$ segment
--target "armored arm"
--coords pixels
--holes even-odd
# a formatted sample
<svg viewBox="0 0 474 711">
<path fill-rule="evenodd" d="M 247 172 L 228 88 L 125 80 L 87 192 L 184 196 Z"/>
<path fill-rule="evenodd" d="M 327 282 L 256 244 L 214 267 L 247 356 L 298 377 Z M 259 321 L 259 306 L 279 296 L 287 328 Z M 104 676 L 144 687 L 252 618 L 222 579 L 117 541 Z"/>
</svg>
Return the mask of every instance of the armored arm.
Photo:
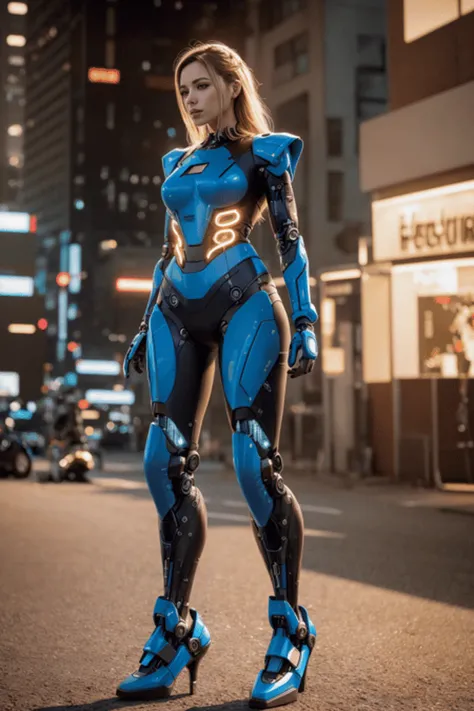
<svg viewBox="0 0 474 711">
<path fill-rule="evenodd" d="M 162 255 L 155 266 L 151 291 L 148 300 L 142 320 L 140 324 L 138 332 L 132 341 L 124 358 L 123 369 L 125 377 L 129 377 L 131 364 L 140 375 L 144 371 L 146 359 L 146 337 L 149 321 L 154 307 L 156 303 L 163 276 L 169 263 L 173 257 L 173 239 L 171 235 L 171 220 L 167 211 L 165 219 L 164 240 L 162 251 Z M 163 166 L 165 177 L 169 175 L 176 166 L 180 158 L 186 151 L 182 149 L 174 149 L 163 157 Z"/>
<path fill-rule="evenodd" d="M 284 280 L 289 293 L 292 309 L 292 319 L 296 326 L 301 322 L 314 323 L 317 319 L 317 313 L 310 296 L 308 260 L 303 237 L 299 234 L 297 212 L 292 183 L 298 160 L 302 150 L 302 140 L 290 134 L 271 134 L 267 137 L 263 136 L 254 139 L 254 153 L 260 165 L 259 171 L 263 179 L 263 186 L 268 205 L 271 224 L 277 243 Z"/>
<path fill-rule="evenodd" d="M 150 317 L 157 299 L 162 280 L 167 267 L 173 256 L 172 244 L 170 234 L 170 218 L 168 213 L 166 213 L 165 222 L 165 228 L 164 243 L 162 249 L 162 253 L 160 258 L 156 264 L 153 275 L 153 283 L 142 321 L 140 325 L 140 329 L 144 328 L 147 329 Z"/>
<path fill-rule="evenodd" d="M 317 346 L 312 324 L 318 319 L 317 311 L 311 301 L 309 278 L 309 266 L 303 238 L 299 232 L 297 212 L 292 183 L 297 163 L 303 147 L 301 139 L 290 134 L 272 134 L 255 138 L 253 148 L 262 178 L 264 192 L 267 200 L 272 229 L 277 243 L 284 280 L 289 294 L 292 310 L 291 316 L 296 329 L 290 348 L 289 363 L 290 367 L 294 366 L 299 355 L 300 364 L 289 373 L 294 377 L 310 371 L 317 354 Z"/>
<path fill-rule="evenodd" d="M 165 223 L 165 234 L 161 257 L 156 264 L 153 275 L 152 287 L 141 323 L 140 323 L 138 332 L 131 342 L 124 359 L 123 369 L 125 377 L 129 378 L 130 368 L 130 364 L 140 374 L 144 371 L 146 359 L 146 336 L 151 315 L 157 299 L 164 273 L 173 255 L 169 232 L 170 224 L 170 219 L 168 214 L 166 214 Z"/>
</svg>

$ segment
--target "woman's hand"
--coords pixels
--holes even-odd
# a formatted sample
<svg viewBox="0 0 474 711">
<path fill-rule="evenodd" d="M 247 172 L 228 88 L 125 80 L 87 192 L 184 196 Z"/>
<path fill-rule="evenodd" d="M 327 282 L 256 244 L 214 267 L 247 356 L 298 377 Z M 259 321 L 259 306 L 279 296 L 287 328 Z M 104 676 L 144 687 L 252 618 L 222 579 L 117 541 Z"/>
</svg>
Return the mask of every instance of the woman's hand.
<svg viewBox="0 0 474 711">
<path fill-rule="evenodd" d="M 290 368 L 288 373 L 292 379 L 311 372 L 318 354 L 318 347 L 312 324 L 308 322 L 299 327 L 291 342 L 288 361 Z"/>
<path fill-rule="evenodd" d="M 130 366 L 132 366 L 137 373 L 141 375 L 144 371 L 146 366 L 146 339 L 148 328 L 146 324 L 142 321 L 139 331 L 130 344 L 130 345 L 124 359 L 123 368 L 124 375 L 127 379 L 130 374 Z"/>
</svg>

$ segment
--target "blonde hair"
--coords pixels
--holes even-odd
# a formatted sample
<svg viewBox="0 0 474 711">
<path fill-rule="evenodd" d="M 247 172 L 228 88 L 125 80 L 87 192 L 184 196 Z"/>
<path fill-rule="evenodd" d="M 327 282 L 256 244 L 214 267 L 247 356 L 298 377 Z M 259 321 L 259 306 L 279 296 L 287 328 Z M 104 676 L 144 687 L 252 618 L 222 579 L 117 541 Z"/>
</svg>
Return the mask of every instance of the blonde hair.
<svg viewBox="0 0 474 711">
<path fill-rule="evenodd" d="M 184 50 L 176 59 L 174 70 L 174 80 L 178 106 L 187 131 L 189 144 L 199 143 L 206 139 L 209 134 L 208 126 L 199 127 L 195 125 L 185 107 L 179 88 L 182 69 L 196 60 L 200 62 L 207 68 L 210 78 L 218 93 L 220 109 L 220 114 L 218 118 L 218 131 L 223 111 L 223 94 L 224 84 L 239 83 L 242 89 L 234 101 L 234 110 L 236 118 L 236 127 L 229 133 L 229 137 L 237 139 L 273 131 L 273 123 L 269 111 L 259 94 L 257 82 L 252 71 L 236 51 L 221 42 L 208 42 L 199 44 Z"/>
</svg>

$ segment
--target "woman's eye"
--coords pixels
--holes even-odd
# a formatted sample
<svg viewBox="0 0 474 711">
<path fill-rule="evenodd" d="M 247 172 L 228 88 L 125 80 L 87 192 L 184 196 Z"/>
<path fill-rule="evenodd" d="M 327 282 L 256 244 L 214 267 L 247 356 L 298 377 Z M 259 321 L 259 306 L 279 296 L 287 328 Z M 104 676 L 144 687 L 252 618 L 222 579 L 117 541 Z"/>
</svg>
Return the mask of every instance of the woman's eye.
<svg viewBox="0 0 474 711">
<path fill-rule="evenodd" d="M 198 89 L 204 89 L 208 87 L 210 85 L 204 84 L 200 84 L 199 86 L 198 84 Z"/>
</svg>

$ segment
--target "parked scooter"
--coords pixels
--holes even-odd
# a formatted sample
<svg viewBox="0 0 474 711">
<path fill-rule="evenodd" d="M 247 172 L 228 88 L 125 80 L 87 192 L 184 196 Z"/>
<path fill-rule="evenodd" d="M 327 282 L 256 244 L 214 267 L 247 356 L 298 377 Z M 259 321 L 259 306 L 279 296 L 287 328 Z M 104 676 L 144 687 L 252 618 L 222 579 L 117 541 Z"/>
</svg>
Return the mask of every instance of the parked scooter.
<svg viewBox="0 0 474 711">
<path fill-rule="evenodd" d="M 65 481 L 88 482 L 88 474 L 94 467 L 94 458 L 91 452 L 82 444 L 73 445 L 69 449 L 65 449 L 63 443 L 53 442 L 49 450 L 50 470 L 45 472 L 38 472 L 37 478 L 39 482 L 44 482 L 48 481 L 61 482 Z"/>
</svg>

